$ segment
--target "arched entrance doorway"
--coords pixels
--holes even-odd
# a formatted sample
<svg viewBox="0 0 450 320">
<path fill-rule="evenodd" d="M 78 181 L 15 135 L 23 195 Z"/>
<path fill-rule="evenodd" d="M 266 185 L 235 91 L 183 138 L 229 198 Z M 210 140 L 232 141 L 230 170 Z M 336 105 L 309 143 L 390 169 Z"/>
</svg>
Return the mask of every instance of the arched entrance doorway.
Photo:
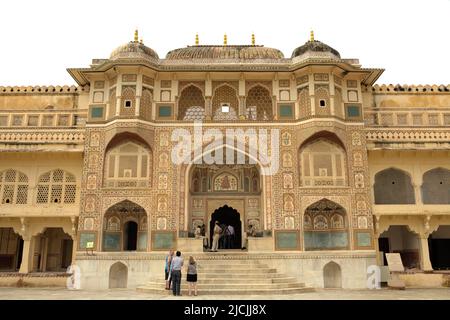
<svg viewBox="0 0 450 320">
<path fill-rule="evenodd" d="M 125 200 L 114 205 L 107 210 L 104 216 L 103 225 L 103 240 L 102 246 L 104 251 L 146 251 L 148 239 L 147 224 L 147 215 L 145 210 L 140 206 L 128 200 Z"/>
<path fill-rule="evenodd" d="M 213 236 L 213 232 L 215 221 L 218 221 L 223 231 L 222 236 L 219 242 L 219 249 L 240 249 L 242 244 L 241 238 L 242 236 L 242 225 L 241 218 L 239 212 L 235 209 L 226 205 L 225 205 L 215 210 L 211 217 L 209 228 L 210 232 L 210 240 Z M 226 232 L 227 228 L 232 232 Z M 229 225 L 233 228 L 228 228 Z M 234 235 L 229 234 L 234 232 Z"/>
</svg>

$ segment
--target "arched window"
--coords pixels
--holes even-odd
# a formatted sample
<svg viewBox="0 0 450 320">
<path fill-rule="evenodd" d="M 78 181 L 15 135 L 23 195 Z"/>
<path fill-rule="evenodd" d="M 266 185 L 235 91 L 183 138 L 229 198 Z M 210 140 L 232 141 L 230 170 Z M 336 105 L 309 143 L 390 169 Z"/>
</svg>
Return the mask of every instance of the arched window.
<svg viewBox="0 0 450 320">
<path fill-rule="evenodd" d="M 302 148 L 300 151 L 300 158 L 301 186 L 307 187 L 322 186 L 346 186 L 345 153 L 340 146 L 325 139 L 318 139 Z"/>
<path fill-rule="evenodd" d="M 64 203 L 68 204 L 75 203 L 76 193 L 76 183 L 75 176 L 61 169 L 57 169 L 52 171 L 47 172 L 40 176 L 37 187 L 37 197 L 36 202 L 40 204 L 55 204 Z"/>
<path fill-rule="evenodd" d="M 11 169 L 0 172 L 0 186 L 1 204 L 27 204 L 28 188 L 28 177 L 24 174 L 12 169 Z"/>
<path fill-rule="evenodd" d="M 212 114 L 214 120 L 237 120 L 239 111 L 239 101 L 238 101 L 236 89 L 228 85 L 223 85 L 215 89 L 213 98 L 212 99 Z"/>
<path fill-rule="evenodd" d="M 303 222 L 305 242 L 305 250 L 323 250 L 344 249 L 348 248 L 348 226 L 345 209 L 338 204 L 327 199 L 323 199 L 311 205 L 305 210 Z"/>
<path fill-rule="evenodd" d="M 203 120 L 205 116 L 205 100 L 202 91 L 197 86 L 191 85 L 182 90 L 178 103 L 178 120 Z"/>
<path fill-rule="evenodd" d="M 257 85 L 249 90 L 246 100 L 247 114 L 247 118 L 253 120 L 269 120 L 273 119 L 272 99 L 269 90 L 260 85 Z"/>
<path fill-rule="evenodd" d="M 131 115 L 131 116 L 135 115 L 136 94 L 136 90 L 134 86 L 123 86 L 122 89 L 121 106 L 121 110 L 120 114 L 123 115 Z"/>
<path fill-rule="evenodd" d="M 153 95 L 152 90 L 145 88 L 142 90 L 142 94 L 140 102 L 140 115 L 146 120 L 150 120 L 151 118 L 152 107 Z"/>
<path fill-rule="evenodd" d="M 150 150 L 142 145 L 134 142 L 125 142 L 113 148 L 107 152 L 105 171 L 105 185 L 108 187 L 145 187 L 149 186 L 150 172 L 150 159 L 151 157 Z"/>
<path fill-rule="evenodd" d="M 423 183 L 421 187 L 422 193 L 422 199 L 424 204 L 450 204 L 450 170 L 442 168 L 436 168 L 426 172 L 423 176 Z"/>
<path fill-rule="evenodd" d="M 414 189 L 409 175 L 405 172 L 401 170 L 393 168 L 389 168 L 379 172 L 375 176 L 374 192 L 375 204 L 414 204 L 415 200 Z"/>
</svg>

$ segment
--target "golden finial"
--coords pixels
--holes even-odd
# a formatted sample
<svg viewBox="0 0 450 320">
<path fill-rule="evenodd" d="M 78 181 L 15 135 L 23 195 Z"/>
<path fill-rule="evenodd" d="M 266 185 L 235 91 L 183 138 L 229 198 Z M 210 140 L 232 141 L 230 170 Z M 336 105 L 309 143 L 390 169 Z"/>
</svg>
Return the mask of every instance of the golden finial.
<svg viewBox="0 0 450 320">
<path fill-rule="evenodd" d="M 254 46 L 256 42 L 255 39 L 255 35 L 256 34 L 252 33 L 252 45 Z"/>
<path fill-rule="evenodd" d="M 227 46 L 227 36 L 228 35 L 224 34 L 224 40 L 223 45 L 226 46 Z"/>
<path fill-rule="evenodd" d="M 198 32 L 195 37 L 195 45 L 199 45 L 199 37 Z"/>
<path fill-rule="evenodd" d="M 310 41 L 312 42 L 316 41 L 314 39 L 314 31 L 311 30 L 310 33 Z"/>
<path fill-rule="evenodd" d="M 134 42 L 138 42 L 138 30 L 136 29 L 134 33 Z"/>
</svg>

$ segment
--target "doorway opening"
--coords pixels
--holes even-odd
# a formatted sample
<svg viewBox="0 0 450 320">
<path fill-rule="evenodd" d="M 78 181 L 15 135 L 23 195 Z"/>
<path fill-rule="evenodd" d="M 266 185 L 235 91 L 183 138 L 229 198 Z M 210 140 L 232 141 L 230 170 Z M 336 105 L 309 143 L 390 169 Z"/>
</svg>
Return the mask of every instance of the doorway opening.
<svg viewBox="0 0 450 320">
<path fill-rule="evenodd" d="M 450 270 L 450 225 L 441 225 L 437 230 L 430 235 L 429 240 L 429 246 L 430 258 L 432 266 L 434 270 Z"/>
<path fill-rule="evenodd" d="M 215 225 L 215 221 L 218 221 L 220 226 L 222 229 L 222 235 L 219 241 L 219 249 L 241 249 L 242 243 L 242 230 L 240 216 L 239 212 L 235 209 L 226 205 L 217 209 L 214 212 L 211 216 L 210 225 L 210 243 L 212 243 L 213 234 L 213 230 Z M 233 228 L 228 228 L 230 225 Z M 227 228 L 229 231 L 231 232 L 227 232 Z"/>
<path fill-rule="evenodd" d="M 138 224 L 133 221 L 129 221 L 124 224 L 124 248 L 122 248 L 126 251 L 135 251 L 137 248 L 137 244 Z"/>
</svg>

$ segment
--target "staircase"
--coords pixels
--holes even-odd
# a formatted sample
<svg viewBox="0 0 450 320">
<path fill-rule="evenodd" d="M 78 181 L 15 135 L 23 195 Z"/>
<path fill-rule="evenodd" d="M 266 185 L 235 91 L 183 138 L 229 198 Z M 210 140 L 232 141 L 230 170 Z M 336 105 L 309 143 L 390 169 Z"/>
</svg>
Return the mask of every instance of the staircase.
<svg viewBox="0 0 450 320">
<path fill-rule="evenodd" d="M 197 260 L 198 268 L 198 279 L 197 286 L 199 295 L 266 295 L 289 294 L 308 292 L 314 291 L 313 288 L 307 287 L 302 283 L 298 282 L 296 278 L 279 273 L 276 268 L 271 268 L 257 260 L 248 259 L 222 259 L 219 257 L 227 254 L 213 253 L 208 258 Z M 165 284 L 164 277 L 148 281 L 145 285 L 138 287 L 137 290 L 145 292 L 170 295 L 172 291 L 165 290 Z M 188 291 L 188 284 L 186 280 L 186 272 L 184 267 L 182 273 L 181 291 L 182 295 L 187 295 Z"/>
</svg>

